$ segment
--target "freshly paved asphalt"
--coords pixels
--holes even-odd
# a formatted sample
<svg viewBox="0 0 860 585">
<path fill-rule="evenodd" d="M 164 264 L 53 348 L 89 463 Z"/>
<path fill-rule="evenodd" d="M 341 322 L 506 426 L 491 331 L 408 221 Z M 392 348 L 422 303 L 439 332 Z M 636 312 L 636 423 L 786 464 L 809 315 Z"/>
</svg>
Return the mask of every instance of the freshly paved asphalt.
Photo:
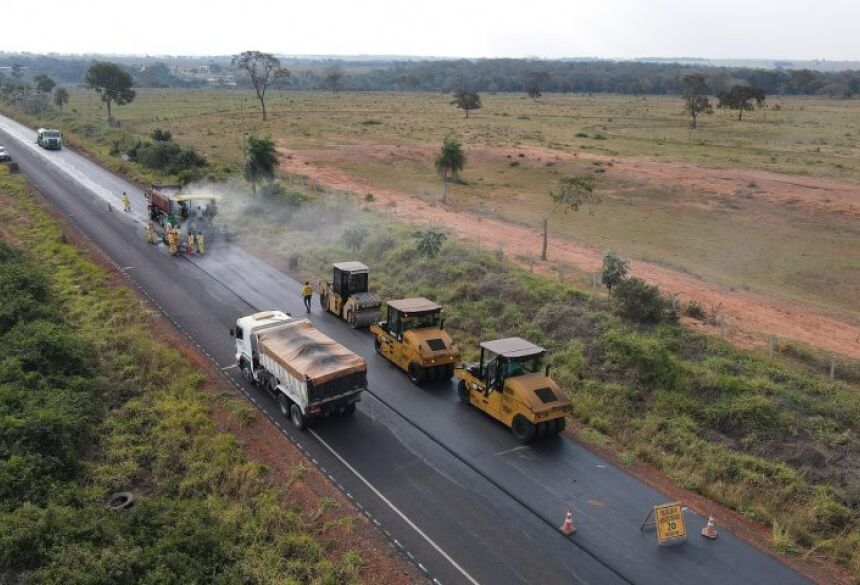
<svg viewBox="0 0 860 585">
<path fill-rule="evenodd" d="M 783 564 L 722 530 L 717 541 L 708 541 L 698 534 L 706 519 L 687 511 L 688 542 L 660 548 L 653 531 L 639 529 L 651 506 L 668 502 L 668 498 L 565 437 L 523 448 L 507 429 L 459 403 L 452 383 L 417 389 L 401 372 L 376 355 L 370 335 L 353 329 L 315 307 L 310 319 L 321 330 L 368 360 L 370 387 L 355 416 L 322 421 L 305 433 L 292 429 L 266 393 L 245 384 L 234 365 L 233 344 L 227 333 L 238 317 L 253 311 L 276 308 L 303 315 L 298 282 L 231 243 L 210 242 L 206 257 L 169 257 L 162 246 L 149 246 L 143 239 L 145 202 L 138 188 L 70 150 L 46 152 L 35 145 L 34 131 L 0 115 L 0 139 L 34 185 L 111 259 L 115 265 L 292 441 L 296 444 L 429 579 L 439 583 L 524 584 L 532 583 L 633 584 L 804 584 L 810 582 Z M 567 538 L 557 530 L 568 507 L 574 508 L 577 533 Z M 123 190 L 132 198 L 132 211 L 124 214 L 120 200 Z"/>
</svg>

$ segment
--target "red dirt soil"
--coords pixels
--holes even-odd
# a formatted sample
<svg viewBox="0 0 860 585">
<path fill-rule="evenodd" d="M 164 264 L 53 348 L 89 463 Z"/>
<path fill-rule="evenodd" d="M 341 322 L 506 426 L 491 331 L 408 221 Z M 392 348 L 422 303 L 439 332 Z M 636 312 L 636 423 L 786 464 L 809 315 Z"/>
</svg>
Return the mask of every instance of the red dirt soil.
<svg viewBox="0 0 860 585">
<path fill-rule="evenodd" d="M 398 161 L 433 160 L 430 148 L 357 144 L 342 148 L 298 151 L 281 148 L 283 171 L 307 176 L 330 188 L 360 194 L 373 192 L 375 209 L 404 221 L 432 224 L 449 230 L 460 240 L 479 241 L 486 248 L 523 251 L 540 249 L 541 237 L 537 230 L 498 219 L 482 217 L 455 204 L 446 206 L 406 193 L 379 188 L 336 168 L 336 164 L 378 161 L 394 164 Z M 630 264 L 632 273 L 668 291 L 677 292 L 680 300 L 694 299 L 704 307 L 719 307 L 725 321 L 724 332 L 730 340 L 743 347 L 762 346 L 770 333 L 860 360 L 860 326 L 849 317 L 833 316 L 804 304 L 745 291 L 737 290 L 648 262 L 635 261 Z M 756 183 L 756 196 L 775 203 L 805 206 L 815 210 L 860 217 L 860 186 L 826 179 L 802 178 L 764 171 L 741 169 L 713 169 L 685 164 L 589 155 L 578 157 L 613 162 L 613 172 L 622 176 L 667 185 L 682 185 L 691 189 L 732 196 Z M 549 237 L 550 256 L 553 261 L 568 263 L 585 272 L 594 273 L 602 267 L 602 251 L 598 248 L 555 237 Z M 504 149 L 486 147 L 467 151 L 474 160 L 506 158 L 508 154 L 562 160 L 577 158 L 569 153 L 528 147 Z M 710 333 L 719 333 L 719 329 L 695 322 L 690 323 Z M 536 269 L 550 272 L 555 267 L 538 263 Z"/>
</svg>

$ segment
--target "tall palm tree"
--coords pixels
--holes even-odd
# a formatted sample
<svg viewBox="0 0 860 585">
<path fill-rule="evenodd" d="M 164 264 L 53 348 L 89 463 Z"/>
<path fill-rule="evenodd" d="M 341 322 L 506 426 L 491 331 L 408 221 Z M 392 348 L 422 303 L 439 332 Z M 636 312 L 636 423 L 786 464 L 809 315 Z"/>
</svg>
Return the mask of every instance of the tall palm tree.
<svg viewBox="0 0 860 585">
<path fill-rule="evenodd" d="M 246 179 L 252 184 L 252 189 L 256 192 L 257 183 L 262 180 L 271 181 L 279 164 L 278 154 L 275 145 L 270 139 L 264 138 L 257 138 L 252 136 L 248 138 L 247 155 L 247 159 L 245 165 L 244 172 Z"/>
<path fill-rule="evenodd" d="M 464 168 L 466 161 L 466 157 L 463 151 L 462 146 L 453 136 L 446 136 L 443 140 L 442 147 L 435 160 L 435 168 L 443 178 L 443 193 L 442 202 L 447 204 L 447 186 L 449 174 L 455 176 Z"/>
</svg>

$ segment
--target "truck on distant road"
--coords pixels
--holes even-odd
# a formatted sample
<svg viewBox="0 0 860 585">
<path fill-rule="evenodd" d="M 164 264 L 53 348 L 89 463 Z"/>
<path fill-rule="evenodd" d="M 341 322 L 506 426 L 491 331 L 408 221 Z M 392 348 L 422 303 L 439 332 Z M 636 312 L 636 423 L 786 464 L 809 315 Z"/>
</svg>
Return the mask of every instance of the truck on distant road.
<svg viewBox="0 0 860 585">
<path fill-rule="evenodd" d="M 276 398 L 281 413 L 290 419 L 295 427 L 304 430 L 312 419 L 338 414 L 352 415 L 367 385 L 367 369 L 365 360 L 315 329 L 307 318 L 292 318 L 289 314 L 279 311 L 266 311 L 239 318 L 231 334 L 235 339 L 237 364 L 246 380 L 268 391 Z"/>
<path fill-rule="evenodd" d="M 54 129 L 39 128 L 37 131 L 36 143 L 43 148 L 49 150 L 60 150 L 62 147 L 63 136 L 61 131 Z"/>
</svg>

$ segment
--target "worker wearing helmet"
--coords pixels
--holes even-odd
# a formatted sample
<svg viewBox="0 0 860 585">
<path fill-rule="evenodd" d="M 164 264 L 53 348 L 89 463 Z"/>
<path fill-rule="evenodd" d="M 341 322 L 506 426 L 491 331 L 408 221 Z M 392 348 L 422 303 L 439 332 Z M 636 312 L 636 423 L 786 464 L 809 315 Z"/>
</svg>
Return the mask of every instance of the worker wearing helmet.
<svg viewBox="0 0 860 585">
<path fill-rule="evenodd" d="M 168 222 L 165 227 L 167 236 L 168 244 L 169 251 L 170 255 L 176 255 L 178 251 L 178 236 L 172 225 Z"/>
<path fill-rule="evenodd" d="M 303 287 L 301 292 L 305 306 L 306 306 L 306 312 L 311 312 L 311 304 L 313 292 L 313 288 L 307 280 Z"/>
<path fill-rule="evenodd" d="M 198 254 L 203 255 L 205 254 L 205 243 L 203 233 L 199 230 L 196 236 L 196 242 L 197 250 Z"/>
<path fill-rule="evenodd" d="M 129 197 L 128 196 L 126 192 L 123 192 L 122 199 L 123 206 L 124 212 L 128 213 L 131 210 Z"/>
<path fill-rule="evenodd" d="M 153 223 L 149 221 L 146 227 L 146 236 L 148 244 L 156 244 L 156 235 Z"/>
<path fill-rule="evenodd" d="M 194 237 L 193 233 L 189 231 L 187 235 L 186 246 L 186 254 L 192 255 L 194 251 Z"/>
</svg>

